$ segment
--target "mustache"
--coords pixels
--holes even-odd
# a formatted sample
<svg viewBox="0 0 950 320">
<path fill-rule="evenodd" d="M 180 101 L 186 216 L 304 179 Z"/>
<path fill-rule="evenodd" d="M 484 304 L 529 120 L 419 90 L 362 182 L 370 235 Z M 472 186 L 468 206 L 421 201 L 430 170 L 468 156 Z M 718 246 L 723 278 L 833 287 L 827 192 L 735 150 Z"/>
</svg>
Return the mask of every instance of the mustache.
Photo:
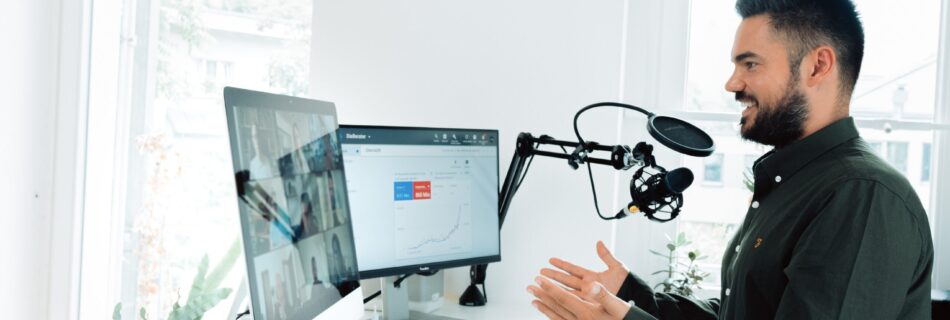
<svg viewBox="0 0 950 320">
<path fill-rule="evenodd" d="M 757 99 L 753 96 L 749 94 L 748 94 L 744 91 L 740 91 L 735 93 L 735 100 L 740 102 L 747 101 L 757 102 Z"/>
</svg>

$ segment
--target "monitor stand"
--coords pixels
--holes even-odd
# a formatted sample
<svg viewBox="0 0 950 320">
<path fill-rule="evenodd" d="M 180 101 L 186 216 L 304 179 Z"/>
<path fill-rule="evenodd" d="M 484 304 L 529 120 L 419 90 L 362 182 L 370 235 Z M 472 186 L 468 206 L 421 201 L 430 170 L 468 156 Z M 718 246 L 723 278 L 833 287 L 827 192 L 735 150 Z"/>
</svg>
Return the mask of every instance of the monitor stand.
<svg viewBox="0 0 950 320">
<path fill-rule="evenodd" d="M 399 276 L 383 277 L 382 299 L 383 299 L 383 320 L 461 320 L 456 318 L 439 316 L 421 312 L 409 310 L 409 291 L 407 287 L 407 282 L 402 283 L 398 288 L 394 284 L 398 280 Z"/>
</svg>

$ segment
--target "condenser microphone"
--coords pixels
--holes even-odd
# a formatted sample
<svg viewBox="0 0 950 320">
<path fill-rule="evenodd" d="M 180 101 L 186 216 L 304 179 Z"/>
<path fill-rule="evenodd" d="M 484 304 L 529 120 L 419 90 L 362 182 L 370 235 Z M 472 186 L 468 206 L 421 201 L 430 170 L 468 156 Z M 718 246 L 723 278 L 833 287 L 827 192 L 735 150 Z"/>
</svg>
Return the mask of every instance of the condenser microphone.
<svg viewBox="0 0 950 320">
<path fill-rule="evenodd" d="M 648 219 L 664 222 L 674 219 L 678 215 L 683 203 L 682 192 L 690 186 L 694 179 L 693 173 L 687 168 L 678 168 L 668 172 L 660 166 L 656 166 L 653 173 L 647 172 L 645 167 L 638 169 L 631 180 L 630 188 L 631 200 L 627 209 L 618 212 L 617 217 L 627 216 L 627 210 L 631 213 L 642 212 Z M 655 213 L 665 213 L 667 217 L 658 217 Z"/>
<path fill-rule="evenodd" d="M 654 175 L 639 189 L 631 195 L 635 202 L 640 205 L 637 207 L 647 207 L 649 203 L 656 202 L 669 197 L 681 194 L 685 189 L 689 187 L 693 181 L 694 176 L 689 168 L 678 168 L 671 171 L 658 173 Z"/>
<path fill-rule="evenodd" d="M 652 154 L 652 146 L 641 141 L 632 151 L 613 155 L 613 159 L 632 159 L 638 164 L 643 165 L 634 175 L 630 182 L 631 201 L 626 209 L 622 209 L 612 218 L 603 217 L 598 208 L 598 215 L 603 219 L 608 220 L 622 218 L 632 213 L 642 212 L 651 220 L 665 222 L 675 219 L 678 215 L 683 204 L 682 192 L 692 184 L 694 176 L 689 169 L 679 168 L 668 172 L 657 164 Z M 703 157 L 711 155 L 715 150 L 715 142 L 706 132 L 692 124 L 674 117 L 657 115 L 645 109 L 633 105 L 614 102 L 603 102 L 585 106 L 574 115 L 574 130 L 581 146 L 586 144 L 578 129 L 578 120 L 581 114 L 591 109 L 603 107 L 617 107 L 640 112 L 648 118 L 646 124 L 648 133 L 658 142 L 676 152 L 690 156 Z M 631 167 L 628 162 L 609 162 L 616 168 L 625 170 Z M 657 213 L 667 213 L 665 218 L 656 216 Z M 594 191 L 595 207 L 596 209 L 596 191 Z M 593 191 L 593 178 L 591 174 L 592 189 Z"/>
</svg>

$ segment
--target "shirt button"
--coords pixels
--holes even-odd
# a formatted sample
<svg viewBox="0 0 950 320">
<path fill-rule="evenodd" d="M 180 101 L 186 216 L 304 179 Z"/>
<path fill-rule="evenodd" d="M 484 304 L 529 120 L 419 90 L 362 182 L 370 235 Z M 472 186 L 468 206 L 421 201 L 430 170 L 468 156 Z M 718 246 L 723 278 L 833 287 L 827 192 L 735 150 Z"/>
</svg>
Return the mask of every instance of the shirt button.
<svg viewBox="0 0 950 320">
<path fill-rule="evenodd" d="M 782 177 L 780 176 L 776 176 L 775 178 L 775 182 L 778 183 L 780 183 L 782 181 Z"/>
<path fill-rule="evenodd" d="M 735 248 L 735 252 L 738 253 L 739 253 L 740 249 L 741 246 L 738 246 L 738 244 Z"/>
<path fill-rule="evenodd" d="M 728 287 L 725 291 L 725 295 L 728 296 L 729 296 L 731 291 Z"/>
<path fill-rule="evenodd" d="M 755 209 L 759 208 L 759 202 L 757 201 L 753 201 L 751 205 L 752 208 Z"/>
</svg>

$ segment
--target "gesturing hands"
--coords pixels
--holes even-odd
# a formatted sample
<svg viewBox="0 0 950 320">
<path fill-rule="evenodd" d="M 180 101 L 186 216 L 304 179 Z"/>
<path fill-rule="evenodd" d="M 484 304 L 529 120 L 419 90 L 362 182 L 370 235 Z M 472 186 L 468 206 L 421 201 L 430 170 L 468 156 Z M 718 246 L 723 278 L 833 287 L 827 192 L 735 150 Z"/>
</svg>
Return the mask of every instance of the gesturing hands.
<svg viewBox="0 0 950 320">
<path fill-rule="evenodd" d="M 617 260 L 601 241 L 598 241 L 596 247 L 597 254 L 608 268 L 598 273 L 557 258 L 552 258 L 548 261 L 554 266 L 563 271 L 546 268 L 541 269 L 541 274 L 556 281 L 572 287 L 570 282 L 577 283 L 576 280 L 587 281 L 595 281 L 600 283 L 612 294 L 616 295 L 627 276 L 630 271 L 627 267 Z"/>
<path fill-rule="evenodd" d="M 554 257 L 548 261 L 560 270 L 545 268 L 541 270 L 542 277 L 536 277 L 537 286 L 529 286 L 527 290 L 538 299 L 531 303 L 543 313 L 551 319 L 561 320 L 588 319 L 622 319 L 629 310 L 630 306 L 615 296 L 630 270 L 626 267 L 613 256 L 600 240 L 597 244 L 597 252 L 602 261 L 607 265 L 607 270 L 600 272 L 595 272 Z"/>
</svg>

